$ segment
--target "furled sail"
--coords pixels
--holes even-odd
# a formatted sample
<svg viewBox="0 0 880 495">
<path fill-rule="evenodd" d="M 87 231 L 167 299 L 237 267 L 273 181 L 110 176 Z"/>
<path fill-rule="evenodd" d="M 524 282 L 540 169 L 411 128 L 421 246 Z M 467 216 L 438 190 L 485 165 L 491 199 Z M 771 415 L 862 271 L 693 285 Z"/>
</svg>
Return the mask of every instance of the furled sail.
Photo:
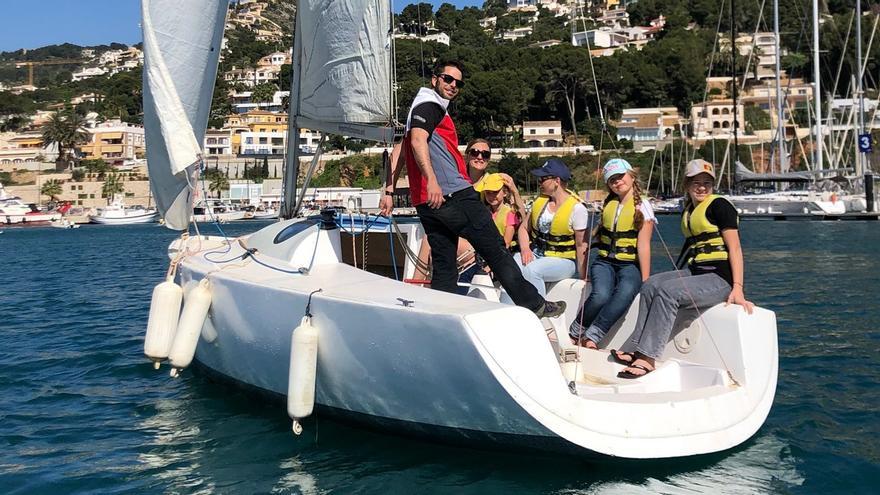
<svg viewBox="0 0 880 495">
<path fill-rule="evenodd" d="M 389 141 L 391 136 L 387 127 L 392 123 L 392 58 L 390 3 L 386 0 L 299 0 L 297 13 L 294 55 L 295 75 L 292 86 L 292 114 L 297 126 L 329 133 L 353 136 L 380 141 Z"/>
<path fill-rule="evenodd" d="M 199 162 L 210 109 L 229 0 L 142 0 L 142 23 L 144 43 L 143 97 L 147 158 L 152 192 L 167 227 L 176 230 L 187 229 L 191 213 L 194 172 Z"/>
</svg>

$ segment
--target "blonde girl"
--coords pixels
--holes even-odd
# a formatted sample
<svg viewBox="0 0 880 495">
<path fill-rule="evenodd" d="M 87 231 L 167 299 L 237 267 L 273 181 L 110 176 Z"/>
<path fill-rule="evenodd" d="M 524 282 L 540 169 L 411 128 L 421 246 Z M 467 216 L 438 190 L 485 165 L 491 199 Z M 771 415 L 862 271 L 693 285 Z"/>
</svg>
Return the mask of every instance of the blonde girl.
<svg viewBox="0 0 880 495">
<path fill-rule="evenodd" d="M 603 176 L 609 193 L 603 205 L 600 224 L 597 229 L 598 255 L 590 267 L 591 292 L 569 330 L 572 343 L 595 349 L 618 319 L 624 315 L 632 303 L 642 284 L 650 275 L 650 242 L 656 218 L 649 202 L 643 199 L 636 173 L 628 162 L 622 159 L 612 159 L 603 166 Z"/>
</svg>

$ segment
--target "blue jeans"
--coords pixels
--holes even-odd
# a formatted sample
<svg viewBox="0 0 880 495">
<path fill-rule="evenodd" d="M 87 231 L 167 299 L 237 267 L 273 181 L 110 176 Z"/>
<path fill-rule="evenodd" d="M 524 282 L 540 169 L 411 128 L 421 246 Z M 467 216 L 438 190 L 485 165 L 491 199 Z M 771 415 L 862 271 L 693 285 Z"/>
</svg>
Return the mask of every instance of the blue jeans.
<svg viewBox="0 0 880 495">
<path fill-rule="evenodd" d="M 693 275 L 688 271 L 671 271 L 653 275 L 642 285 L 639 312 L 634 331 L 629 341 L 623 345 L 621 350 L 628 352 L 636 351 L 655 359 L 661 358 L 672 332 L 679 309 L 698 309 L 702 311 L 727 300 L 732 287 L 721 277 L 713 273 Z"/>
<path fill-rule="evenodd" d="M 575 339 L 579 338 L 588 339 L 598 344 L 605 336 L 618 319 L 626 313 L 642 285 L 640 269 L 636 263 L 620 262 L 597 258 L 590 268 L 591 292 L 580 313 L 572 323 L 569 330 L 571 337 Z"/>
<path fill-rule="evenodd" d="M 527 265 L 522 265 L 521 253 L 515 253 L 514 258 L 521 267 L 523 277 L 535 287 L 541 296 L 546 296 L 546 282 L 556 282 L 564 279 L 577 277 L 577 269 L 575 261 L 565 258 L 545 256 L 539 256 L 536 252 L 532 261 Z"/>
</svg>

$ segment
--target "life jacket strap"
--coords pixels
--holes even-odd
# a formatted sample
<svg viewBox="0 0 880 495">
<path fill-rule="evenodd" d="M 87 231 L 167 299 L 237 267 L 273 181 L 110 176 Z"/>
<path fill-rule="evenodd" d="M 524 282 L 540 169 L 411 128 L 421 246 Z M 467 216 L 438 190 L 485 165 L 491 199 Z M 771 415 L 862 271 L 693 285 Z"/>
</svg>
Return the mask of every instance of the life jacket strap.
<svg viewBox="0 0 880 495">
<path fill-rule="evenodd" d="M 716 232 L 706 232 L 689 237 L 689 240 L 694 243 L 704 242 L 716 239 L 722 238 L 720 231 Z"/>
<path fill-rule="evenodd" d="M 601 242 L 593 245 L 601 251 L 607 251 L 611 255 L 620 253 L 621 254 L 628 254 L 637 255 L 637 248 L 634 246 L 620 246 L 615 244 L 611 245 Z"/>
</svg>

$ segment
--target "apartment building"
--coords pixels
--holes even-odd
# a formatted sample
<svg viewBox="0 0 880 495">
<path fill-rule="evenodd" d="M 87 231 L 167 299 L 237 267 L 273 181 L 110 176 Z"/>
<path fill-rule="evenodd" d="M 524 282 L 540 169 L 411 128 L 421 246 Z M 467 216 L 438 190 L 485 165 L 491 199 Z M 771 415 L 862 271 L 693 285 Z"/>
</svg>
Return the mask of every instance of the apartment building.
<svg viewBox="0 0 880 495">
<path fill-rule="evenodd" d="M 561 121 L 525 121 L 522 125 L 522 138 L 528 147 L 556 147 L 561 145 L 563 139 L 562 132 Z"/>
<path fill-rule="evenodd" d="M 99 124 L 92 128 L 87 129 L 91 136 L 90 142 L 81 147 L 81 152 L 86 159 L 102 159 L 111 164 L 121 164 L 126 160 L 132 160 L 144 154 L 145 148 L 144 128 L 117 120 L 113 120 Z"/>
</svg>

